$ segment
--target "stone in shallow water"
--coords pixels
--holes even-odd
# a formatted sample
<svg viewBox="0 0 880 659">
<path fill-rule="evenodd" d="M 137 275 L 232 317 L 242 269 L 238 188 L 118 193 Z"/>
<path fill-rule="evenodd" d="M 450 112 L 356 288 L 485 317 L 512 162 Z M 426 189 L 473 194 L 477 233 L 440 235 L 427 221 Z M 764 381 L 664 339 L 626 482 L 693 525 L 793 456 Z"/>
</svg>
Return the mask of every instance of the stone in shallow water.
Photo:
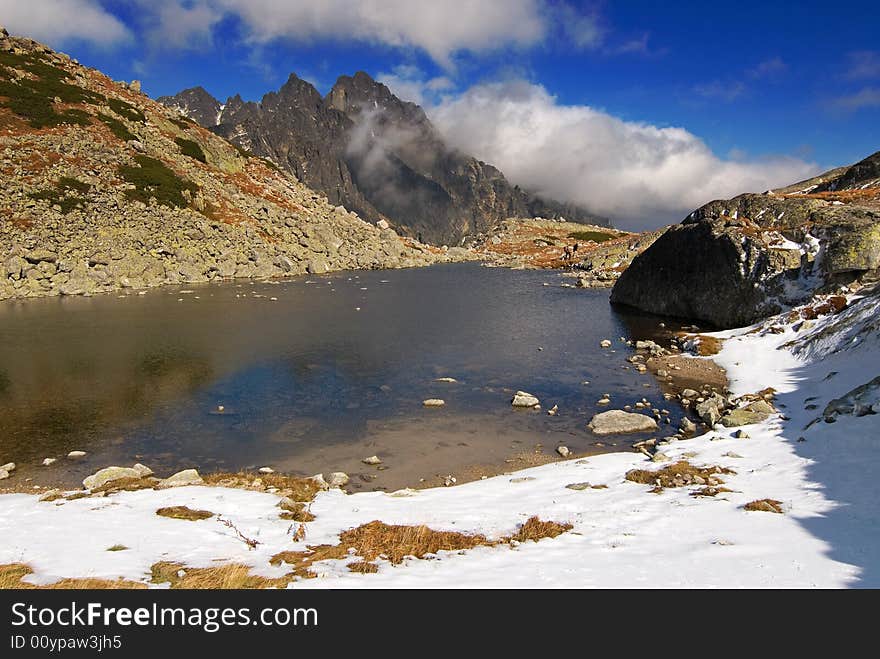
<svg viewBox="0 0 880 659">
<path fill-rule="evenodd" d="M 76 459 L 84 457 L 86 454 L 86 452 L 78 450 L 73 450 L 75 451 L 70 451 L 67 455 L 68 458 L 72 459 Z"/>
<path fill-rule="evenodd" d="M 329 474 L 329 479 L 327 482 L 328 486 L 332 488 L 341 488 L 345 486 L 349 483 L 350 479 L 348 475 L 344 472 L 333 472 Z"/>
<path fill-rule="evenodd" d="M 540 402 L 538 398 L 529 393 L 521 391 L 517 391 L 510 404 L 514 407 L 534 407 L 540 404 Z"/>
<path fill-rule="evenodd" d="M 630 433 L 651 431 L 658 428 L 656 420 L 643 414 L 631 413 L 620 410 L 611 410 L 594 416 L 588 427 L 594 434 L 601 435 Z"/>
<path fill-rule="evenodd" d="M 368 465 L 378 465 L 382 463 L 381 459 L 374 455 L 363 459 L 362 462 Z"/>
<path fill-rule="evenodd" d="M 560 446 L 556 448 L 556 452 L 562 457 L 565 458 L 570 457 L 571 453 L 570 449 L 566 446 Z"/>
<path fill-rule="evenodd" d="M 423 407 L 441 407 L 445 406 L 445 401 L 441 399 L 428 399 L 423 401 Z"/>
</svg>

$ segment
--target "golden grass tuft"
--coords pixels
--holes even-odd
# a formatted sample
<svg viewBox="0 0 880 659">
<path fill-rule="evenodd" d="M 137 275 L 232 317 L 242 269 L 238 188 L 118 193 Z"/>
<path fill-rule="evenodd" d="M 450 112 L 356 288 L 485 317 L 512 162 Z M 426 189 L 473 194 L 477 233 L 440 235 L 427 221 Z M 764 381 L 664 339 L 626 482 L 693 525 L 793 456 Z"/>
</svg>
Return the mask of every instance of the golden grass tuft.
<svg viewBox="0 0 880 659">
<path fill-rule="evenodd" d="M 313 521 L 317 518 L 310 512 L 309 504 L 301 502 L 289 502 L 283 499 L 279 506 L 283 511 L 280 515 L 281 519 L 296 521 L 303 523 Z"/>
<path fill-rule="evenodd" d="M 715 486 L 722 482 L 719 476 L 723 474 L 735 474 L 733 470 L 717 466 L 707 467 L 697 467 L 686 461 L 680 461 L 656 471 L 637 469 L 627 472 L 625 476 L 626 480 L 642 484 L 655 486 L 655 493 L 665 488 L 685 487 L 691 485 L 704 485 Z"/>
<path fill-rule="evenodd" d="M 523 523 L 517 533 L 510 537 L 510 540 L 521 542 L 532 541 L 538 541 L 545 538 L 554 538 L 573 528 L 571 524 L 551 521 L 542 521 L 537 516 L 533 516 Z"/>
<path fill-rule="evenodd" d="M 711 336 L 699 335 L 696 347 L 698 356 L 712 356 L 718 354 L 721 350 L 723 344 L 722 340 Z"/>
<path fill-rule="evenodd" d="M 234 473 L 220 472 L 205 475 L 203 479 L 207 485 L 239 489 L 264 491 L 270 487 L 276 488 L 279 495 L 288 497 L 296 501 L 305 503 L 313 500 L 315 496 L 322 488 L 312 479 L 276 473 L 270 474 L 262 474 L 244 471 Z"/>
<path fill-rule="evenodd" d="M 523 523 L 515 534 L 491 541 L 482 534 L 469 534 L 451 531 L 437 531 L 425 526 L 389 525 L 379 521 L 374 521 L 343 532 L 337 545 L 321 545 L 308 547 L 308 551 L 287 551 L 276 554 L 270 560 L 271 565 L 289 564 L 299 576 L 315 576 L 311 569 L 319 561 L 335 559 L 339 560 L 357 556 L 360 560 L 347 564 L 350 570 L 363 573 L 374 572 L 378 569 L 374 562 L 380 558 L 398 566 L 408 557 L 419 559 L 445 551 L 462 551 L 481 546 L 492 547 L 509 543 L 513 541 L 524 542 L 556 537 L 572 528 L 570 524 L 543 521 L 535 516 Z"/>
<path fill-rule="evenodd" d="M 293 580 L 295 574 L 289 574 L 279 578 L 269 578 L 251 574 L 249 566 L 238 564 L 226 564 L 205 568 L 189 568 L 180 563 L 170 562 L 159 562 L 151 565 L 151 582 L 157 584 L 169 583 L 172 589 L 251 589 L 284 588 Z"/>
<path fill-rule="evenodd" d="M 165 507 L 161 508 L 156 511 L 157 515 L 169 518 L 182 520 L 195 521 L 204 520 L 214 516 L 214 513 L 204 510 L 198 510 L 192 509 L 186 506 L 173 506 L 171 507 Z"/>
<path fill-rule="evenodd" d="M 87 589 L 145 589 L 147 584 L 120 579 L 116 580 L 90 578 L 66 578 L 50 584 L 42 585 L 37 585 L 21 581 L 24 577 L 33 572 L 29 566 L 19 563 L 0 565 L 0 589 L 72 590 Z"/>
<path fill-rule="evenodd" d="M 749 502 L 743 506 L 744 510 L 748 511 L 769 512 L 783 515 L 782 502 L 774 499 L 762 499 Z"/>
</svg>

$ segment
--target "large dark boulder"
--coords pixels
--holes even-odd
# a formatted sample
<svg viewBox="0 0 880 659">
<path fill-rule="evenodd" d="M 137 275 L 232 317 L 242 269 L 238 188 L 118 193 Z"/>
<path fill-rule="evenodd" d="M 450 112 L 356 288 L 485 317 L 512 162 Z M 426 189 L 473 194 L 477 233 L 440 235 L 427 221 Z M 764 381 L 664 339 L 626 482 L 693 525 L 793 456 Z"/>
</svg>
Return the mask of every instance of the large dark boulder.
<svg viewBox="0 0 880 659">
<path fill-rule="evenodd" d="M 619 278 L 612 291 L 611 302 L 651 313 L 695 320 L 722 328 L 747 325 L 762 317 L 779 311 L 781 307 L 778 295 L 783 292 L 785 279 L 797 279 L 801 270 L 801 256 L 799 251 L 769 246 L 749 222 L 727 217 L 672 226 L 644 252 L 635 258 L 630 266 Z"/>
<path fill-rule="evenodd" d="M 728 200 L 714 200 L 695 210 L 681 224 L 672 227 L 638 257 L 620 277 L 612 292 L 611 301 L 647 312 L 695 320 L 724 328 L 746 325 L 782 310 L 786 306 L 803 302 L 817 292 L 826 292 L 854 282 L 869 282 L 880 278 L 880 151 L 850 167 L 842 167 L 782 189 L 761 194 L 746 193 Z"/>
</svg>

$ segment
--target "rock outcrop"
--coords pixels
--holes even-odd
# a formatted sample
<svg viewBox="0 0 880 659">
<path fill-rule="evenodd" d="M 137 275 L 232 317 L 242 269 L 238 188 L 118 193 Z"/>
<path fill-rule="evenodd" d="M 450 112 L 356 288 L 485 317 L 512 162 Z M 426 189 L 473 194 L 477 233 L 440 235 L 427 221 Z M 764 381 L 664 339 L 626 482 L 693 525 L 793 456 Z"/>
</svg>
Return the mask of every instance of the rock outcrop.
<svg viewBox="0 0 880 659">
<path fill-rule="evenodd" d="M 324 99 L 312 85 L 293 74 L 277 92 L 267 93 L 259 103 L 245 102 L 237 95 L 222 105 L 199 88 L 189 89 L 175 96 L 157 99 L 251 152 L 268 158 L 314 189 L 324 192 L 333 204 L 341 204 L 374 223 L 386 219 L 401 232 L 437 244 L 458 244 L 465 236 L 479 232 L 506 218 L 544 216 L 605 225 L 609 222 L 581 208 L 536 197 L 509 183 L 498 169 L 447 146 L 420 107 L 398 98 L 385 86 L 361 71 L 353 76 L 341 76 Z"/>
<path fill-rule="evenodd" d="M 342 206 L 335 205 L 265 159 L 250 155 L 190 120 L 138 92 L 29 39 L 3 36 L 0 40 L 0 169 L 4 178 L 0 198 L 0 299 L 56 295 L 87 295 L 110 290 L 239 277 L 269 277 L 345 269 L 419 266 L 443 260 L 469 258 L 462 250 L 442 252 L 369 223 Z M 215 112 L 202 95 L 192 96 L 200 114 Z"/>
<path fill-rule="evenodd" d="M 723 328 L 747 325 L 791 305 L 803 303 L 813 295 L 857 282 L 872 281 L 880 275 L 880 152 L 851 167 L 842 168 L 777 192 L 741 195 L 731 200 L 710 202 L 688 216 L 680 225 L 672 226 L 633 262 L 614 286 L 611 302 L 658 314 L 701 321 Z"/>
</svg>

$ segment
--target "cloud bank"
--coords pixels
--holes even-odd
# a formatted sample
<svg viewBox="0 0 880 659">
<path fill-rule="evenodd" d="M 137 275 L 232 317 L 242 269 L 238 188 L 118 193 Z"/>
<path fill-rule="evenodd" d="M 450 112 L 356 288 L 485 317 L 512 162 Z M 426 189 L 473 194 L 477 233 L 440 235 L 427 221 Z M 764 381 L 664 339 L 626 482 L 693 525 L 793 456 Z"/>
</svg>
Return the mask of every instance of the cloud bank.
<svg viewBox="0 0 880 659">
<path fill-rule="evenodd" d="M 562 106 L 542 86 L 523 81 L 477 85 L 457 96 L 450 96 L 426 110 L 445 138 L 457 147 L 499 167 L 511 181 L 534 192 L 565 201 L 577 203 L 617 221 L 623 227 L 642 229 L 680 220 L 693 209 L 712 199 L 730 197 L 746 191 L 760 191 L 789 184 L 816 174 L 819 170 L 816 164 L 789 157 L 752 160 L 718 158 L 700 138 L 683 129 L 625 121 L 589 106 Z"/>
<path fill-rule="evenodd" d="M 78 41 L 90 42 L 103 47 L 113 46 L 131 39 L 132 35 L 128 28 L 118 19 L 93 0 L 40 0 L 36 2 L 24 0 L 0 0 L 0 20 L 10 32 L 54 44 L 61 44 Z"/>
<path fill-rule="evenodd" d="M 561 34 L 571 49 L 597 49 L 605 36 L 597 15 L 577 9 L 570 3 L 547 0 L 452 0 L 435 1 L 397 0 L 222 0 L 128 0 L 137 7 L 132 25 L 152 41 L 160 40 L 163 48 L 186 50 L 212 43 L 215 25 L 227 19 L 238 20 L 243 40 L 254 46 L 282 39 L 305 44 L 326 40 L 374 44 L 423 51 L 443 67 L 453 69 L 455 56 L 463 52 L 482 53 L 508 48 L 529 48 L 546 42 L 550 35 Z M 15 30 L 56 44 L 75 39 L 110 45 L 130 37 L 129 29 L 103 7 L 122 4 L 122 0 L 44 0 L 35 3 L 24 0 L 0 0 L 0 15 Z"/>
</svg>

